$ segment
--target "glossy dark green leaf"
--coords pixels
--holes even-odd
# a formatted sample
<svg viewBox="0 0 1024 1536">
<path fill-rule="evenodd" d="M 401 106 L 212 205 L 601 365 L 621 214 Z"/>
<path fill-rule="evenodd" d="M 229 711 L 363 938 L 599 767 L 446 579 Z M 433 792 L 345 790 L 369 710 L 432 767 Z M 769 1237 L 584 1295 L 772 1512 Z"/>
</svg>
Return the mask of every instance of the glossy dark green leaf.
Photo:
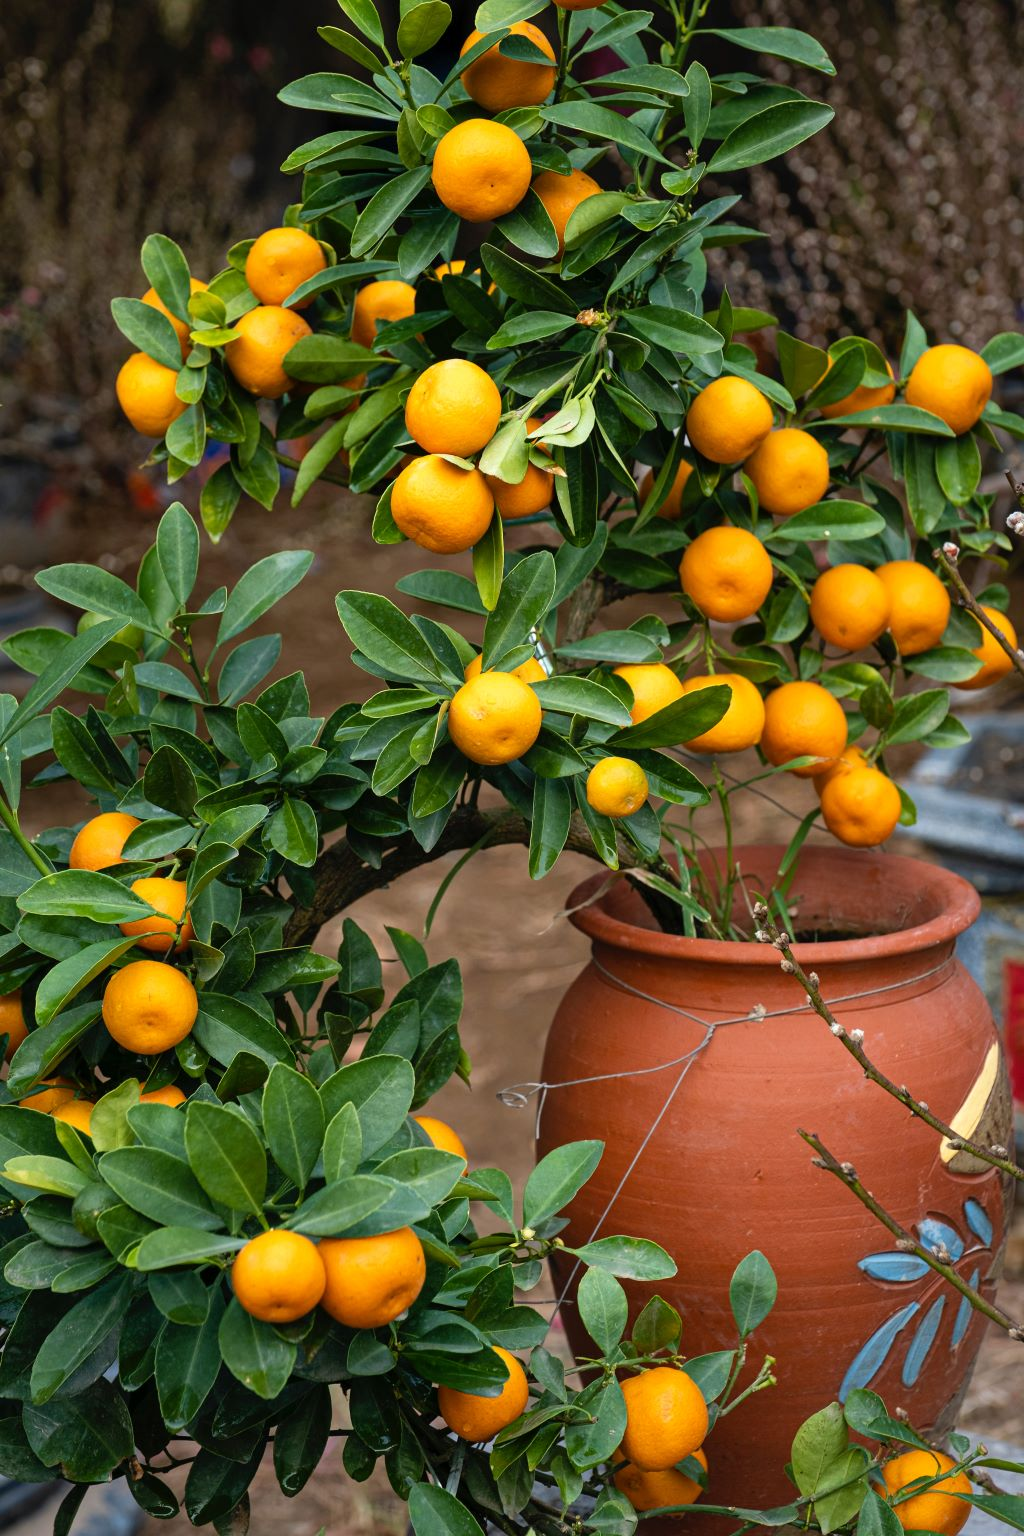
<svg viewBox="0 0 1024 1536">
<path fill-rule="evenodd" d="M 415 1080 L 412 1065 L 402 1057 L 383 1054 L 350 1063 L 328 1078 L 320 1089 L 326 1118 L 329 1122 L 345 1103 L 354 1103 L 361 1127 L 364 1157 L 386 1143 L 404 1121 L 412 1101 Z"/>
<path fill-rule="evenodd" d="M 171 320 L 154 306 L 133 298 L 115 298 L 111 303 L 111 314 L 119 330 L 136 348 L 162 366 L 177 372 L 181 365 L 181 348 Z"/>
<path fill-rule="evenodd" d="M 217 636 L 217 647 L 241 632 L 268 611 L 302 580 L 313 560 L 313 555 L 307 551 L 283 551 L 262 559 L 245 572 L 229 595 L 222 616 Z"/>
<path fill-rule="evenodd" d="M 191 1102 L 185 1116 L 185 1144 L 190 1165 L 198 1183 L 211 1199 L 232 1210 L 256 1213 L 261 1211 L 266 1190 L 267 1172 L 266 1156 L 261 1140 L 247 1119 L 233 1109 L 208 1103 Z"/>
<path fill-rule="evenodd" d="M 737 1267 L 730 1282 L 730 1304 L 741 1339 L 748 1337 L 765 1319 L 773 1308 L 777 1295 L 777 1282 L 770 1263 L 760 1251 L 754 1250 L 743 1259 Z"/>
<path fill-rule="evenodd" d="M 823 129 L 835 115 L 833 108 L 823 103 L 805 100 L 778 103 L 765 109 L 741 124 L 729 134 L 708 162 L 708 170 L 716 174 L 743 169 L 763 163 L 790 150 Z"/>
<path fill-rule="evenodd" d="M 188 1166 L 166 1152 L 146 1147 L 124 1147 L 105 1153 L 99 1163 L 101 1176 L 130 1207 L 164 1225 L 174 1225 L 214 1230 L 221 1225 L 220 1219 Z"/>
<path fill-rule="evenodd" d="M 270 1399 L 277 1397 L 287 1383 L 295 1362 L 297 1350 L 295 1343 L 286 1340 L 270 1325 L 254 1317 L 243 1308 L 236 1298 L 232 1298 L 222 1316 L 218 1333 L 218 1340 L 225 1365 L 240 1383 L 261 1398 Z"/>
<path fill-rule="evenodd" d="M 225 1302 L 218 1291 L 212 1299 L 210 1310 L 204 1323 L 198 1327 L 167 1323 L 161 1332 L 156 1352 L 156 1382 L 161 1412 L 169 1430 L 182 1430 L 195 1417 L 213 1389 L 221 1366 L 221 1353 L 218 1341 L 218 1332 Z"/>
<path fill-rule="evenodd" d="M 272 1068 L 263 1090 L 262 1107 L 263 1124 L 269 1151 L 274 1161 L 301 1192 L 307 1184 L 324 1142 L 324 1113 L 320 1095 L 309 1079 L 292 1068 L 279 1064 Z"/>
<path fill-rule="evenodd" d="M 566 1144 L 543 1157 L 528 1177 L 523 1198 L 524 1224 L 536 1228 L 562 1210 L 574 1197 L 594 1172 L 604 1150 L 604 1142 L 592 1140 Z"/>
<path fill-rule="evenodd" d="M 116 1385 L 100 1379 L 79 1395 L 55 1398 L 44 1404 L 25 1406 L 23 1422 L 30 1447 L 45 1465 L 61 1467 L 64 1477 L 89 1483 L 101 1481 L 134 1451 L 134 1437 L 131 1419 L 122 1394 Z"/>
</svg>

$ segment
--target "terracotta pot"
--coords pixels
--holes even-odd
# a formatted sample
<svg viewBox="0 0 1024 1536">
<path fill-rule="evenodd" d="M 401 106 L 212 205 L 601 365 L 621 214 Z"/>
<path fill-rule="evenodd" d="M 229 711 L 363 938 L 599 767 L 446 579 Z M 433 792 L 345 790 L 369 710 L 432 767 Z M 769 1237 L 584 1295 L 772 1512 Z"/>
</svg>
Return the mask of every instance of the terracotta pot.
<svg viewBox="0 0 1024 1536">
<path fill-rule="evenodd" d="M 573 1204 L 567 1240 L 579 1243 L 613 1231 L 652 1238 L 670 1250 L 680 1269 L 671 1282 L 627 1285 L 633 1315 L 656 1290 L 684 1314 L 683 1348 L 689 1356 L 733 1346 L 736 1336 L 728 1301 L 728 1282 L 737 1261 L 755 1247 L 766 1253 L 780 1282 L 777 1306 L 752 1343 L 752 1365 L 773 1354 L 779 1385 L 752 1397 L 716 1426 L 709 1440 L 709 1503 L 768 1508 L 793 1496 L 784 1472 L 794 1432 L 805 1417 L 856 1386 L 869 1386 L 923 1429 L 948 1430 L 980 1345 L 984 1322 L 917 1259 L 897 1251 L 889 1235 L 838 1180 L 816 1167 L 796 1128 L 813 1130 L 840 1159 L 853 1162 L 866 1185 L 904 1226 L 948 1247 L 960 1272 L 991 1295 L 1005 1238 L 1008 1197 L 1001 1175 L 950 1147 L 870 1081 L 811 1010 L 769 946 L 681 938 L 657 931 L 643 902 L 624 882 L 571 919 L 593 942 L 593 960 L 567 991 L 551 1028 L 542 1075 L 548 1085 L 611 1073 L 608 1079 L 550 1090 L 541 1117 L 539 1152 L 578 1138 L 601 1137 L 607 1147 L 598 1171 Z M 791 895 L 794 931 L 827 936 L 794 950 L 848 1029 L 862 1029 L 870 1059 L 963 1133 L 1006 1145 L 1010 1132 L 1009 1097 L 993 1022 L 981 992 L 954 956 L 955 939 L 978 915 L 979 897 L 965 880 L 936 866 L 901 857 L 814 847 L 803 852 Z M 771 889 L 780 850 L 753 846 L 738 854 L 752 892 Z M 673 1008 L 707 1021 L 743 1020 L 719 1028 L 666 1105 L 682 1068 L 669 1065 L 703 1039 L 703 1027 Z M 576 889 L 571 906 L 593 897 L 606 877 L 598 874 Z M 563 1312 L 574 1345 L 584 1338 L 571 1303 Z M 632 1171 L 626 1171 L 661 1110 L 664 1115 Z M 759 1003 L 770 1016 L 760 1021 L 745 1017 Z"/>
</svg>

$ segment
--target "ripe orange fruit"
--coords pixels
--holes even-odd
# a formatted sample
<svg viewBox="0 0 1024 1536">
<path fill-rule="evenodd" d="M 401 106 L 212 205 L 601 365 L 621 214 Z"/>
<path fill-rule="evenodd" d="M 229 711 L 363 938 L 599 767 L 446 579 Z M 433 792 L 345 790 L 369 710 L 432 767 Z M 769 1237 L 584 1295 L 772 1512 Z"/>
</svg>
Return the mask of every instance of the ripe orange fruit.
<svg viewBox="0 0 1024 1536">
<path fill-rule="evenodd" d="M 496 765 L 512 761 L 522 756 L 536 741 L 542 722 L 541 704 L 532 688 L 520 678 L 506 672 L 486 671 L 467 681 L 456 693 L 450 704 L 448 715 L 448 730 L 454 744 L 468 759 L 479 764 Z"/>
<path fill-rule="evenodd" d="M 174 1085 L 168 1085 L 158 1089 L 140 1092 L 140 1102 L 147 1103 L 155 1103 L 170 1107 L 176 1107 L 186 1101 L 186 1096 L 182 1089 Z"/>
<path fill-rule="evenodd" d="M 156 362 L 143 352 L 136 352 L 129 357 L 118 372 L 115 388 L 118 402 L 133 428 L 142 435 L 154 438 L 162 438 L 169 427 L 186 409 L 186 404 L 175 395 L 177 376 L 175 371 Z"/>
<path fill-rule="evenodd" d="M 443 1386 L 438 1389 L 438 1411 L 445 1424 L 461 1439 L 471 1442 L 489 1441 L 523 1413 L 529 1401 L 528 1381 L 522 1366 L 516 1357 L 500 1346 L 495 1346 L 494 1351 L 508 1367 L 508 1377 L 497 1396 L 485 1397 Z"/>
<path fill-rule="evenodd" d="M 589 771 L 586 782 L 587 803 L 599 814 L 618 819 L 631 815 L 647 802 L 649 791 L 647 776 L 639 764 L 627 757 L 609 756 L 599 760 Z"/>
<path fill-rule="evenodd" d="M 511 675 L 520 678 L 527 684 L 546 680 L 548 675 L 538 659 L 532 657 L 520 665 L 512 669 Z M 465 681 L 480 675 L 482 668 L 482 654 L 477 654 L 468 664 L 464 670 Z"/>
<path fill-rule="evenodd" d="M 798 428 L 783 428 L 769 433 L 742 467 L 753 483 L 761 508 L 776 515 L 790 516 L 821 501 L 828 489 L 830 474 L 827 451 L 813 435 Z"/>
<path fill-rule="evenodd" d="M 404 422 L 415 442 L 428 453 L 468 456 L 483 448 L 494 434 L 502 411 L 501 394 L 490 375 L 476 364 L 466 359 L 447 359 L 429 366 L 415 381 L 406 400 Z"/>
<path fill-rule="evenodd" d="M 554 489 L 554 473 L 530 461 L 523 480 L 514 485 L 491 475 L 485 476 L 500 515 L 508 520 L 512 520 L 542 511 L 550 505 Z M 527 430 L 531 432 L 539 429 L 542 424 L 540 418 L 530 418 L 527 422 Z"/>
<path fill-rule="evenodd" d="M 7 994 L 0 995 L 0 1035 L 6 1034 L 8 1039 L 4 1058 L 9 1062 L 17 1049 L 27 1036 L 29 1031 L 24 1018 L 20 988 Z"/>
<path fill-rule="evenodd" d="M 295 288 L 326 268 L 327 261 L 319 242 L 305 230 L 294 227 L 276 227 L 263 232 L 250 247 L 245 264 L 245 277 L 251 290 L 262 305 L 281 306 Z M 312 295 L 292 307 L 303 310 L 314 300 Z"/>
<path fill-rule="evenodd" d="M 352 1328 L 378 1328 L 395 1319 L 416 1301 L 424 1282 L 426 1271 L 425 1257 L 418 1236 L 407 1226 L 394 1231 L 363 1238 L 325 1239 L 318 1245 L 326 1276 L 326 1286 L 321 1301 L 324 1310 L 336 1320 Z"/>
<path fill-rule="evenodd" d="M 973 1492 L 970 1480 L 965 1471 L 953 1472 L 956 1463 L 943 1453 L 934 1451 L 911 1450 L 885 1463 L 881 1469 L 883 1479 L 890 1495 L 895 1495 L 917 1479 L 937 1477 L 947 1473 L 942 1482 L 894 1506 L 894 1512 L 904 1530 L 927 1531 L 942 1536 L 957 1536 L 972 1512 L 972 1506 L 954 1495 Z"/>
<path fill-rule="evenodd" d="M 632 724 L 638 724 L 668 705 L 682 697 L 684 691 L 682 683 L 673 671 L 663 663 L 625 664 L 613 668 L 614 674 L 622 678 L 631 689 L 634 700 L 631 711 Z"/>
<path fill-rule="evenodd" d="M 131 832 L 142 824 L 137 818 L 122 812 L 108 812 L 97 815 L 84 824 L 75 837 L 69 853 L 69 868 L 78 870 L 101 871 L 121 862 L 123 846 Z"/>
<path fill-rule="evenodd" d="M 487 50 L 464 71 L 461 78 L 468 95 L 488 112 L 496 113 L 513 108 L 540 104 L 549 95 L 555 84 L 555 53 L 543 32 L 530 22 L 522 21 L 511 24 L 509 33 L 527 38 L 551 60 L 550 66 L 516 60 L 502 55 L 498 44 Z M 475 30 L 469 34 L 460 51 L 460 57 L 483 39 L 485 33 Z"/>
<path fill-rule="evenodd" d="M 324 1264 L 316 1244 L 300 1234 L 277 1228 L 261 1233 L 246 1243 L 236 1256 L 231 1267 L 231 1282 L 235 1296 L 245 1311 L 263 1321 L 276 1324 L 291 1322 L 307 1315 L 319 1302 L 324 1292 L 327 1280 Z"/>
<path fill-rule="evenodd" d="M 142 302 L 160 311 L 170 321 L 179 341 L 183 360 L 188 356 L 192 345 L 190 338 L 191 325 L 172 314 L 162 301 L 154 288 L 150 287 L 143 296 Z M 190 281 L 190 292 L 206 291 L 207 284 L 191 276 Z"/>
<path fill-rule="evenodd" d="M 713 620 L 735 622 L 751 617 L 761 606 L 771 589 L 773 572 L 771 560 L 762 542 L 749 531 L 729 526 L 719 526 L 705 531 L 692 540 L 684 552 L 679 569 L 681 588 L 702 614 Z"/>
<path fill-rule="evenodd" d="M 867 755 L 859 745 L 849 743 L 834 761 L 822 772 L 814 777 L 813 783 L 819 799 L 827 783 L 834 778 L 848 773 L 857 768 L 872 766 Z"/>
<path fill-rule="evenodd" d="M 887 361 L 886 367 L 892 382 L 886 385 L 875 387 L 859 385 L 850 394 L 831 404 L 821 407 L 821 414 L 829 419 L 875 408 L 889 404 L 895 399 L 895 382 L 892 369 Z M 826 375 L 833 365 L 833 361 L 830 357 L 826 371 Z"/>
<path fill-rule="evenodd" d="M 184 973 L 165 963 L 148 960 L 130 962 L 112 975 L 105 988 L 102 1005 L 103 1020 L 110 1035 L 127 1050 L 142 1055 L 155 1055 L 177 1044 L 191 1032 L 198 1013 L 198 996 L 192 982 Z"/>
<path fill-rule="evenodd" d="M 732 673 L 698 675 L 685 679 L 682 686 L 684 694 L 718 685 L 728 685 L 732 692 L 728 709 L 719 721 L 703 733 L 683 743 L 690 751 L 713 754 L 741 751 L 757 744 L 760 740 L 764 725 L 765 713 L 764 701 L 757 687 L 745 676 Z"/>
<path fill-rule="evenodd" d="M 94 1103 L 78 1098 L 70 1098 L 52 1110 L 53 1119 L 58 1119 L 72 1125 L 77 1130 L 91 1136 L 91 1118 L 94 1107 Z"/>
<path fill-rule="evenodd" d="M 585 172 L 574 167 L 568 174 L 564 175 L 554 171 L 542 171 L 533 181 L 533 189 L 548 213 L 558 238 L 558 255 L 561 256 L 564 250 L 566 228 L 572 214 L 579 205 L 590 197 L 602 191 L 601 185 Z"/>
<path fill-rule="evenodd" d="M 22 1107 L 44 1113 L 51 1113 L 58 1107 L 74 1098 L 75 1091 L 72 1085 L 62 1078 L 42 1079 L 42 1086 L 17 1102 Z"/>
<path fill-rule="evenodd" d="M 461 1139 L 450 1125 L 434 1116 L 416 1115 L 412 1117 L 428 1136 L 434 1147 L 461 1157 L 465 1166 L 468 1166 L 468 1155 Z"/>
<path fill-rule="evenodd" d="M 445 134 L 437 145 L 432 166 L 432 181 L 440 201 L 462 219 L 478 223 L 500 218 L 517 206 L 529 188 L 532 172 L 529 154 L 522 140 L 508 126 L 482 118 L 472 118 L 459 123 Z"/>
<path fill-rule="evenodd" d="M 466 550 L 478 541 L 488 529 L 494 512 L 493 498 L 483 475 L 475 468 L 466 470 L 437 455 L 414 458 L 396 477 L 392 493 L 391 514 L 400 531 L 419 545 L 436 553 L 451 554 Z"/>
<path fill-rule="evenodd" d="M 178 951 L 188 948 L 194 935 L 191 919 L 186 912 L 186 882 L 164 877 L 150 877 L 132 881 L 131 890 L 141 900 L 150 904 L 158 915 L 122 922 L 119 926 L 126 937 L 138 936 L 139 947 L 151 952 L 166 953 L 173 945 Z"/>
<path fill-rule="evenodd" d="M 693 467 L 687 460 L 681 460 L 670 488 L 663 503 L 657 512 L 657 516 L 669 520 L 676 520 L 682 516 L 682 503 L 686 485 L 693 471 Z M 641 480 L 639 487 L 639 498 L 642 505 L 653 489 L 656 476 L 653 468 L 649 468 Z"/>
<path fill-rule="evenodd" d="M 982 627 L 982 640 L 979 646 L 972 649 L 972 653 L 982 664 L 980 670 L 970 678 L 954 685 L 959 689 L 971 691 L 987 687 L 999 680 L 1012 669 L 1013 663 L 988 630 Z M 999 610 L 989 605 L 981 605 L 984 613 L 1006 637 L 1015 650 L 1018 644 L 1017 633 L 1009 618 Z"/>
<path fill-rule="evenodd" d="M 353 304 L 351 334 L 353 341 L 366 348 L 372 348 L 379 319 L 388 322 L 406 318 L 415 312 L 416 291 L 414 287 L 400 280 L 382 279 L 367 284 L 357 292 Z"/>
<path fill-rule="evenodd" d="M 804 681 L 785 683 L 769 693 L 765 702 L 765 721 L 760 744 L 766 760 L 774 766 L 781 766 L 798 757 L 813 755 L 822 761 L 792 770 L 799 777 L 811 777 L 826 770 L 847 746 L 848 727 L 845 714 L 837 699 L 818 683 Z"/>
<path fill-rule="evenodd" d="M 742 379 L 724 375 L 714 380 L 699 392 L 689 409 L 686 419 L 686 430 L 690 441 L 699 453 L 714 463 L 730 464 L 747 460 L 773 427 L 773 409 L 767 398 L 753 385 Z"/>
<path fill-rule="evenodd" d="M 657 1471 L 644 1471 L 628 1462 L 614 1473 L 613 1480 L 618 1490 L 624 1494 L 636 1510 L 641 1512 L 692 1504 L 698 1500 L 704 1491 L 700 1483 L 674 1468 Z M 707 1458 L 702 1448 L 691 1453 L 707 1472 Z M 620 1464 L 623 1460 L 621 1452 L 615 1452 L 612 1461 Z"/>
<path fill-rule="evenodd" d="M 981 356 L 968 348 L 954 344 L 944 344 L 927 349 L 913 366 L 904 395 L 908 404 L 929 411 L 944 421 L 958 436 L 971 429 L 979 419 L 991 395 L 993 381 L 989 366 Z"/>
<path fill-rule="evenodd" d="M 278 399 L 289 391 L 293 383 L 285 370 L 284 359 L 293 346 L 301 339 L 313 333 L 305 320 L 293 310 L 274 305 L 262 305 L 241 316 L 233 325 L 239 335 L 224 347 L 224 357 L 239 385 L 258 398 Z"/>
<path fill-rule="evenodd" d="M 951 605 L 948 591 L 934 572 L 914 560 L 898 560 L 885 563 L 877 568 L 875 574 L 885 587 L 890 599 L 889 629 L 897 647 L 902 655 L 915 655 L 930 649 L 941 641 L 949 619 Z"/>
<path fill-rule="evenodd" d="M 829 831 L 842 842 L 850 846 L 873 847 L 885 841 L 898 823 L 901 812 L 901 801 L 897 786 L 879 768 L 868 767 L 853 767 L 847 772 L 831 776 L 821 794 L 821 805 L 824 821 Z"/>
<path fill-rule="evenodd" d="M 627 1426 L 619 1449 L 622 1455 L 642 1471 L 666 1470 L 696 1451 L 702 1444 L 708 1429 L 708 1412 L 704 1397 L 691 1377 L 684 1370 L 671 1366 L 656 1366 L 626 1379 L 621 1384 L 627 1412 Z"/>
<path fill-rule="evenodd" d="M 849 651 L 858 651 L 873 643 L 888 626 L 891 604 L 888 590 L 876 574 L 863 565 L 844 563 L 824 571 L 815 582 L 811 595 L 810 615 L 815 627 L 825 641 Z"/>
</svg>

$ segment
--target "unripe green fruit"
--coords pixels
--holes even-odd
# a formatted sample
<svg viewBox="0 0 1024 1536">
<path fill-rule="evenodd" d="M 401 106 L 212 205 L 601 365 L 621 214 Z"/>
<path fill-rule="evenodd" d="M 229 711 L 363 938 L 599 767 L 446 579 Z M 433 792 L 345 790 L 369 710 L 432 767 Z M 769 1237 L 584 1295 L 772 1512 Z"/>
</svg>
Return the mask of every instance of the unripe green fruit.
<svg viewBox="0 0 1024 1536">
<path fill-rule="evenodd" d="M 72 1218 L 75 1228 L 84 1235 L 94 1240 L 99 1240 L 97 1225 L 98 1218 L 106 1211 L 121 1203 L 115 1193 L 107 1186 L 97 1181 L 89 1184 L 77 1195 L 72 1206 Z"/>
<path fill-rule="evenodd" d="M 111 640 L 93 656 L 92 663 L 108 669 L 120 666 L 125 660 L 135 660 L 145 637 L 142 628 L 132 623 L 128 623 L 115 633 Z M 96 625 L 107 621 L 107 616 L 91 611 L 86 611 L 80 616 L 76 632 L 81 635 Z"/>
</svg>

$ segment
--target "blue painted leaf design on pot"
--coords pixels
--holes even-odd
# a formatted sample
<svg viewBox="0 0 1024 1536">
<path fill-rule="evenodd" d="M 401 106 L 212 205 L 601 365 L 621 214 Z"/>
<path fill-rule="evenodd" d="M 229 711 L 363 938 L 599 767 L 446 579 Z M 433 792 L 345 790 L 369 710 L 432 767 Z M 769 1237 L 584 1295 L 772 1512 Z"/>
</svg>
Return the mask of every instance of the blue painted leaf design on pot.
<svg viewBox="0 0 1024 1536">
<path fill-rule="evenodd" d="M 899 1287 L 906 1299 L 860 1347 L 849 1365 L 838 1393 L 841 1402 L 855 1389 L 867 1387 L 882 1369 L 895 1349 L 902 1357 L 900 1379 L 906 1388 L 915 1386 L 948 1323 L 947 1349 L 954 1352 L 966 1336 L 973 1314 L 968 1300 L 954 1301 L 942 1279 L 919 1256 L 894 1249 L 871 1252 L 857 1264 L 866 1276 L 882 1285 Z M 921 1245 L 937 1252 L 955 1266 L 975 1289 L 992 1266 L 993 1223 L 979 1200 L 969 1197 L 962 1204 L 962 1226 L 949 1219 L 929 1214 L 916 1222 L 916 1235 Z"/>
</svg>

